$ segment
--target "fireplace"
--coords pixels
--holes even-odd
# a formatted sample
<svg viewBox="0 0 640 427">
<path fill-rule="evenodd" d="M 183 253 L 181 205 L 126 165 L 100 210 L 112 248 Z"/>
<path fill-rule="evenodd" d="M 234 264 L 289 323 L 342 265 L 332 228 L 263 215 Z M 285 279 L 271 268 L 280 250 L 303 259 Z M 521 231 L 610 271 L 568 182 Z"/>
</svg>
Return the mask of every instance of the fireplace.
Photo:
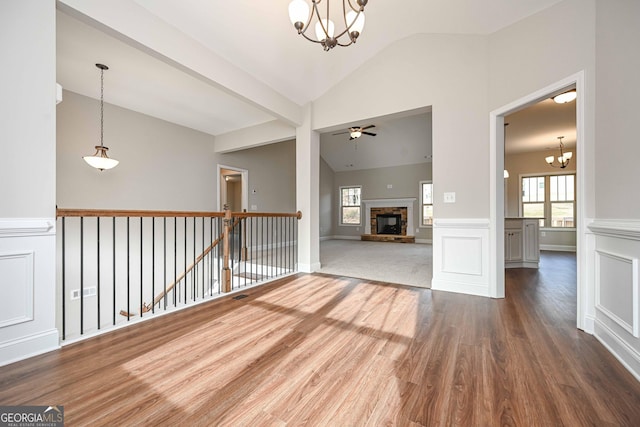
<svg viewBox="0 0 640 427">
<path fill-rule="evenodd" d="M 399 214 L 377 214 L 376 217 L 376 234 L 389 234 L 402 235 L 402 216 Z"/>
<path fill-rule="evenodd" d="M 413 211 L 414 205 L 416 198 L 400 198 L 398 199 L 378 199 L 362 200 L 364 217 L 364 234 L 360 235 L 362 240 L 392 242 L 415 243 Z"/>
</svg>

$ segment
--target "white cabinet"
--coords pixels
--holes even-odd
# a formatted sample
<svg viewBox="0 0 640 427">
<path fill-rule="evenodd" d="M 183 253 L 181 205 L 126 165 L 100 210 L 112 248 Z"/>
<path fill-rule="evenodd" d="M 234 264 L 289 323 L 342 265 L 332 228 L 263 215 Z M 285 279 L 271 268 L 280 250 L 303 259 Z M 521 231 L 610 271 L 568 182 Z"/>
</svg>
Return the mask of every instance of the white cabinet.
<svg viewBox="0 0 640 427">
<path fill-rule="evenodd" d="M 505 268 L 514 268 L 519 267 L 534 268 L 538 268 L 539 264 L 539 218 L 505 218 Z"/>
</svg>

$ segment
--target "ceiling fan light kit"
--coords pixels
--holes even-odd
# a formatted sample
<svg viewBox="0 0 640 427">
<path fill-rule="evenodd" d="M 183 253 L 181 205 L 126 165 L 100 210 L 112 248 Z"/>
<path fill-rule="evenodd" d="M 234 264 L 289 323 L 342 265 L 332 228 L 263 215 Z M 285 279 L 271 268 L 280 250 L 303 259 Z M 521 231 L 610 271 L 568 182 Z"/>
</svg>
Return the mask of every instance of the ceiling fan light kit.
<svg viewBox="0 0 640 427">
<path fill-rule="evenodd" d="M 348 128 L 348 130 L 343 132 L 334 133 L 333 135 L 349 134 L 350 136 L 349 140 L 353 140 L 359 138 L 363 135 L 376 136 L 376 133 L 368 132 L 365 130 L 375 127 L 375 125 L 367 125 L 369 126 L 359 127 L 357 126 Z"/>
<path fill-rule="evenodd" d="M 369 0 L 342 0 L 342 12 L 339 19 L 345 27 L 339 34 L 335 35 L 336 24 L 331 20 L 330 7 L 332 0 L 311 0 L 311 8 L 307 0 L 292 0 L 288 8 L 290 20 L 299 34 L 311 42 L 321 44 L 324 50 L 328 51 L 337 46 L 345 47 L 355 43 L 363 29 L 365 21 L 364 9 Z M 311 27 L 312 21 L 314 21 L 315 39 L 306 34 L 307 30 Z M 323 8 L 324 16 L 320 10 L 320 5 L 324 2 L 327 8 Z M 346 39 L 340 39 L 346 35 Z"/>
</svg>

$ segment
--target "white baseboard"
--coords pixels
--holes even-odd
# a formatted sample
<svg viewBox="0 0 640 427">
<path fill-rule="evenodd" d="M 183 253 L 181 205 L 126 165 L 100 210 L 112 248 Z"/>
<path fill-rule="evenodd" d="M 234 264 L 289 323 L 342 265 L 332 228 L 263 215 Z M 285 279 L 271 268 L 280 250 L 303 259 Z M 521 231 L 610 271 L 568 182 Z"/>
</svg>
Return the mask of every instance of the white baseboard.
<svg viewBox="0 0 640 427">
<path fill-rule="evenodd" d="M 613 354 L 636 379 L 640 382 L 640 354 L 630 346 L 610 328 L 602 322 L 596 319 L 594 336 Z"/>
<path fill-rule="evenodd" d="M 337 240 L 361 240 L 361 237 L 359 236 L 351 236 L 339 235 L 336 235 L 329 237 L 328 240 L 332 239 Z"/>
<path fill-rule="evenodd" d="M 17 339 L 0 344 L 0 366 L 7 365 L 22 360 L 55 350 L 60 348 L 59 341 L 59 333 L 56 328 L 51 330 L 42 332 L 34 335 L 21 337 Z"/>
<path fill-rule="evenodd" d="M 432 239 L 415 239 L 415 243 L 422 244 L 431 244 L 433 243 Z"/>
<path fill-rule="evenodd" d="M 437 279 L 432 279 L 431 290 L 444 291 L 479 296 L 488 297 L 490 296 L 488 286 L 484 285 L 477 285 L 449 280 Z"/>
<path fill-rule="evenodd" d="M 301 273 L 312 273 L 321 269 L 321 263 L 319 262 L 316 263 L 310 263 L 312 264 L 304 263 L 298 263 L 297 268 L 298 266 L 297 271 Z"/>
<path fill-rule="evenodd" d="M 555 251 L 572 252 L 576 252 L 576 246 L 574 245 L 550 245 L 540 244 L 540 250 L 549 251 Z"/>
</svg>

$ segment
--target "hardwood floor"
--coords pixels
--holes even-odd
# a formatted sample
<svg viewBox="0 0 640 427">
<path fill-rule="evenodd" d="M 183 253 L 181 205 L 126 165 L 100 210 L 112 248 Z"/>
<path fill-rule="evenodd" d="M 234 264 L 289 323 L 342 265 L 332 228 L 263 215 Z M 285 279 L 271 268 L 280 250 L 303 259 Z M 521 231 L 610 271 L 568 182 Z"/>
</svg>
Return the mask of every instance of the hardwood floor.
<svg viewBox="0 0 640 427">
<path fill-rule="evenodd" d="M 494 300 L 320 274 L 294 276 L 249 292 L 249 297 L 237 301 L 229 297 L 66 347 L 61 350 L 0 368 L 0 405 L 64 404 L 66 425 L 195 425 L 260 426 L 264 425 L 365 426 L 397 425 L 408 426 L 633 426 L 640 421 L 640 384 L 593 337 L 575 329 L 575 257 L 571 254 L 543 254 L 541 270 L 515 269 L 507 270 L 507 299 Z"/>
</svg>

